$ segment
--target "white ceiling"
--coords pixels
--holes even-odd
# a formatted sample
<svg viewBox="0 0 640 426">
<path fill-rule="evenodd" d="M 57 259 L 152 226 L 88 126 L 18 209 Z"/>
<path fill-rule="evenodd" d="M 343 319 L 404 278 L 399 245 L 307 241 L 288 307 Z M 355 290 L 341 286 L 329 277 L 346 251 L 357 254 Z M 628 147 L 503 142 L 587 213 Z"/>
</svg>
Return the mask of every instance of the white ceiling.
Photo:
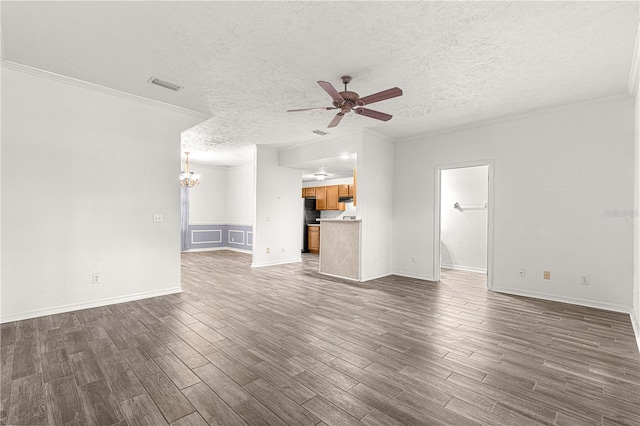
<svg viewBox="0 0 640 426">
<path fill-rule="evenodd" d="M 626 93 L 639 19 L 639 2 L 297 2 L 2 2 L 3 60 L 26 65 L 209 114 L 213 118 L 183 133 L 183 148 L 192 151 L 191 159 L 217 165 L 235 165 L 248 162 L 252 144 L 268 144 L 280 147 L 323 140 L 311 131 L 320 128 L 334 136 L 367 127 L 397 140 L 489 119 L 597 98 Z M 347 73 L 354 78 L 349 88 L 363 96 L 396 86 L 404 90 L 404 95 L 370 107 L 395 116 L 386 123 L 350 113 L 337 128 L 326 129 L 335 111 L 287 113 L 286 109 L 332 105 L 329 97 L 315 82 L 325 79 L 341 90 L 340 77 Z M 177 94 L 146 83 L 152 75 L 185 87 Z"/>
</svg>

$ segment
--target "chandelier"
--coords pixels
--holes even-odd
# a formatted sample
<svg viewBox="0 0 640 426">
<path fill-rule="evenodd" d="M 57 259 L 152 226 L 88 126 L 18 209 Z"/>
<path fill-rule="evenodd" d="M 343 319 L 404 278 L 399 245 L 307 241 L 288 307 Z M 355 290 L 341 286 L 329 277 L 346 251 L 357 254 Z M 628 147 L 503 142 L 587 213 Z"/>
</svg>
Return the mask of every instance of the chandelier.
<svg viewBox="0 0 640 426">
<path fill-rule="evenodd" d="M 180 175 L 180 185 L 183 187 L 192 187 L 199 184 L 200 175 L 189 171 L 189 166 L 188 157 L 191 152 L 185 152 L 186 156 L 186 164 L 185 169 Z"/>
</svg>

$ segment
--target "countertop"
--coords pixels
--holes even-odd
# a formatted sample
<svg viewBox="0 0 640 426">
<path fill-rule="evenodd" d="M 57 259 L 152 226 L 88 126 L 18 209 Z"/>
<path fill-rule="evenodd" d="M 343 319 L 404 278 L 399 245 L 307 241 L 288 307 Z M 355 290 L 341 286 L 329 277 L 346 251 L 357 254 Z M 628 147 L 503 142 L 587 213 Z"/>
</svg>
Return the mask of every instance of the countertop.
<svg viewBox="0 0 640 426">
<path fill-rule="evenodd" d="M 320 224 L 307 224 L 307 226 L 320 226 Z"/>
<path fill-rule="evenodd" d="M 343 222 L 347 223 L 354 222 L 361 222 L 361 219 L 319 219 L 320 222 Z"/>
</svg>

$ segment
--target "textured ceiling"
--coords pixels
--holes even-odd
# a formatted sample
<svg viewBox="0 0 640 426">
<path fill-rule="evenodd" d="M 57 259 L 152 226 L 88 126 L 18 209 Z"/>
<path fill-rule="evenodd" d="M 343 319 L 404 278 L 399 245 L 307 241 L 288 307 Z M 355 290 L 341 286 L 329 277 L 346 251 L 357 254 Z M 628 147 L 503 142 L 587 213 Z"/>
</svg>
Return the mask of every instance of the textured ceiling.
<svg viewBox="0 0 640 426">
<path fill-rule="evenodd" d="M 2 2 L 3 59 L 210 114 L 213 118 L 183 133 L 183 147 L 193 152 L 191 159 L 224 166 L 249 162 L 252 144 L 271 144 L 280 147 L 322 139 L 310 132 L 318 128 L 336 136 L 365 126 L 395 139 L 400 139 L 503 116 L 626 93 L 639 17 L 639 2 L 146 2 Z M 395 116 L 385 123 L 350 113 L 336 129 L 325 129 L 335 113 L 331 111 L 287 113 L 287 109 L 330 105 L 330 98 L 315 82 L 326 79 L 340 89 L 340 75 L 354 76 L 349 88 L 363 96 L 398 85 L 405 95 L 371 106 Z M 146 83 L 151 75 L 184 86 L 184 90 L 174 93 Z"/>
</svg>

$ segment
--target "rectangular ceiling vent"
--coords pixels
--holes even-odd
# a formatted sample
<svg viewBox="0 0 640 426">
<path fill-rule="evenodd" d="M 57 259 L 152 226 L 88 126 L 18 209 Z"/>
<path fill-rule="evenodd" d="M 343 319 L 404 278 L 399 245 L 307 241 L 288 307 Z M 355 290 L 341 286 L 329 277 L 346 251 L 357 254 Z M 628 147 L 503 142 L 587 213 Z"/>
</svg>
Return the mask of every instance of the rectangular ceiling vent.
<svg viewBox="0 0 640 426">
<path fill-rule="evenodd" d="M 147 82 L 176 92 L 182 89 L 184 87 L 153 77 L 151 77 Z"/>
<path fill-rule="evenodd" d="M 329 134 L 326 132 L 324 132 L 320 130 L 315 129 L 317 130 L 313 130 L 312 133 L 314 133 L 318 135 L 323 136 Z"/>
</svg>

